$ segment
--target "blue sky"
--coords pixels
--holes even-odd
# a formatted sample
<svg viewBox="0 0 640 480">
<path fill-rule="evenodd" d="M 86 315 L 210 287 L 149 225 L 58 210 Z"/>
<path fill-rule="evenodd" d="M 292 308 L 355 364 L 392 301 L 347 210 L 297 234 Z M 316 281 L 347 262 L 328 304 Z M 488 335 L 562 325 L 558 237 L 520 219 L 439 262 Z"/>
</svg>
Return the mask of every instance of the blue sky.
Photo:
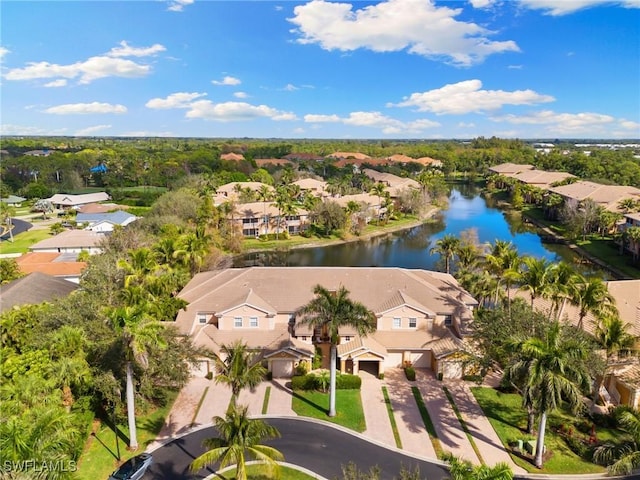
<svg viewBox="0 0 640 480">
<path fill-rule="evenodd" d="M 0 5 L 1 111 L 0 130 L 3 135 L 164 136 L 199 137 L 443 139 L 494 136 L 509 138 L 640 138 L 640 0 L 479 0 L 444 2 L 429 0 L 388 0 L 375 2 L 160 0 L 152 1 L 3 1 Z"/>
</svg>

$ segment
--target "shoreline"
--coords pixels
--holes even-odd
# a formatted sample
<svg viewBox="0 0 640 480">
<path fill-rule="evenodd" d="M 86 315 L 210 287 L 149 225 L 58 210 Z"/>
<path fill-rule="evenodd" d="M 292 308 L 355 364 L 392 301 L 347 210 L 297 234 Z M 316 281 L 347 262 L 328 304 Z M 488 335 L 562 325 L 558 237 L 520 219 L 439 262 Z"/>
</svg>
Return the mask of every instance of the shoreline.
<svg viewBox="0 0 640 480">
<path fill-rule="evenodd" d="M 433 219 L 435 215 L 442 210 L 437 207 L 433 207 L 426 213 L 412 221 L 401 225 L 395 225 L 388 228 L 378 229 L 359 236 L 354 236 L 344 239 L 336 239 L 324 242 L 319 241 L 289 246 L 284 245 L 273 248 L 255 248 L 246 250 L 238 254 L 231 255 L 233 259 L 247 254 L 278 251 L 284 251 L 311 248 L 320 248 L 362 241 L 377 237 L 382 236 L 400 231 L 410 229 L 424 224 Z"/>
</svg>

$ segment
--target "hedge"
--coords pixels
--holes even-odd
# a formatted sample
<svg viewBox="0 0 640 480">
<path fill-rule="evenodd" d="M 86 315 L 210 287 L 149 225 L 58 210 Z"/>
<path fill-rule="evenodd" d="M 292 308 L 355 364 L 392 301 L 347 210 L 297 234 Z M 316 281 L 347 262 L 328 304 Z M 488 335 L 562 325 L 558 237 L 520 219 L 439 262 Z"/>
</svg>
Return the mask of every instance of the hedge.
<svg viewBox="0 0 640 480">
<path fill-rule="evenodd" d="M 317 376 L 312 373 L 305 375 L 297 375 L 292 377 L 291 384 L 293 390 L 313 390 L 319 388 L 319 381 Z M 343 390 L 360 390 L 362 379 L 357 375 L 345 374 L 339 374 L 336 378 L 336 389 Z"/>
</svg>

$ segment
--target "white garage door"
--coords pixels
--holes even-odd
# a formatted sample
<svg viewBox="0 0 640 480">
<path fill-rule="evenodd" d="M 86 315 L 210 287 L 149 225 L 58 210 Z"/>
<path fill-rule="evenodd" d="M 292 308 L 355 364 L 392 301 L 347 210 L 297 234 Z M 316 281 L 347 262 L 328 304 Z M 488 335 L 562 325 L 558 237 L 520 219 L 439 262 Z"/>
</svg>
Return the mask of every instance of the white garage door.
<svg viewBox="0 0 640 480">
<path fill-rule="evenodd" d="M 413 366 L 417 368 L 431 368 L 431 352 L 430 351 L 426 352 L 411 352 L 411 358 Z"/>
<path fill-rule="evenodd" d="M 272 360 L 272 374 L 273 378 L 288 378 L 292 377 L 293 373 L 293 360 Z"/>
<path fill-rule="evenodd" d="M 402 360 L 403 356 L 402 352 L 388 352 L 388 354 L 384 362 L 385 369 L 386 368 L 393 368 L 400 367 L 402 364 Z"/>
</svg>

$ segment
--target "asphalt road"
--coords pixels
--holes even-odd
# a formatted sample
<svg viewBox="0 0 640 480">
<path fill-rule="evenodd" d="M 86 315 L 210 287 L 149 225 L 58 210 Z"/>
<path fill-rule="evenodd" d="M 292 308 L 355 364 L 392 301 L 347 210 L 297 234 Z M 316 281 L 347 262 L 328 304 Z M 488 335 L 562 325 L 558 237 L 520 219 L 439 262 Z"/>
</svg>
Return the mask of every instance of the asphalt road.
<svg viewBox="0 0 640 480">
<path fill-rule="evenodd" d="M 276 418 L 266 420 L 280 431 L 281 437 L 265 443 L 273 446 L 283 453 L 286 462 L 304 467 L 328 479 L 341 478 L 343 465 L 353 462 L 362 470 L 368 471 L 370 467 L 377 466 L 380 470 L 380 479 L 391 479 L 397 476 L 402 466 L 412 471 L 418 466 L 422 477 L 431 480 L 439 480 L 449 478 L 447 469 L 441 465 L 414 458 L 394 450 L 388 449 L 338 429 L 293 418 Z M 187 435 L 153 451 L 154 462 L 145 475 L 144 480 L 177 480 L 191 478 L 203 478 L 214 472 L 202 470 L 196 474 L 190 474 L 188 467 L 191 461 L 204 452 L 201 441 L 216 434 L 213 426 Z"/>
</svg>

